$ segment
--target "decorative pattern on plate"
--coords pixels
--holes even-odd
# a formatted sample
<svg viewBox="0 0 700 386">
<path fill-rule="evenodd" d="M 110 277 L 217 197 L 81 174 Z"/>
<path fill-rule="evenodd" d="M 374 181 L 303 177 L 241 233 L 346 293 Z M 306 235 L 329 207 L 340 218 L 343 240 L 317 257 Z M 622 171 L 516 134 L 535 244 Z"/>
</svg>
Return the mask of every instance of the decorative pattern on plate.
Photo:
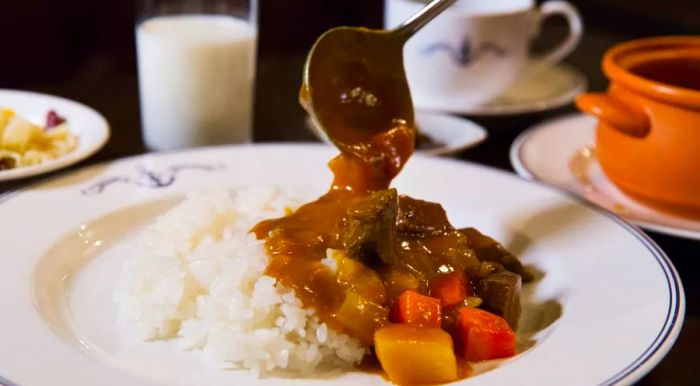
<svg viewBox="0 0 700 386">
<path fill-rule="evenodd" d="M 498 57 L 502 57 L 506 55 L 506 50 L 492 43 L 488 42 L 481 43 L 481 45 L 474 49 L 468 39 L 465 39 L 460 46 L 456 48 L 445 42 L 440 42 L 429 45 L 422 51 L 425 56 L 432 55 L 437 52 L 444 51 L 451 60 L 456 64 L 462 67 L 465 67 L 477 60 L 483 55 L 490 52 L 491 53 Z"/>
<path fill-rule="evenodd" d="M 141 165 L 136 166 L 136 176 L 118 176 L 110 177 L 81 190 L 82 194 L 87 195 L 93 195 L 102 193 L 108 187 L 116 183 L 125 183 L 147 188 L 163 188 L 172 185 L 176 180 L 177 175 L 184 170 L 195 170 L 211 172 L 217 171 L 225 169 L 225 165 L 219 163 L 210 165 L 202 164 L 178 164 L 169 166 L 166 170 L 158 172 Z"/>
</svg>

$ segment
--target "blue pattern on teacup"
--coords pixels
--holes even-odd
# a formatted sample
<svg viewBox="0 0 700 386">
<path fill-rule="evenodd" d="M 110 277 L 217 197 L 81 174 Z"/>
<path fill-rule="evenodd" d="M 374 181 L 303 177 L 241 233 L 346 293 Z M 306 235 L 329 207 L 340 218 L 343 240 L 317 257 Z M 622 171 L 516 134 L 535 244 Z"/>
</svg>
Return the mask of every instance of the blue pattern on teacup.
<svg viewBox="0 0 700 386">
<path fill-rule="evenodd" d="M 485 54 L 490 53 L 501 58 L 507 54 L 506 50 L 490 42 L 484 42 L 476 48 L 474 49 L 468 38 L 464 39 L 458 48 L 446 42 L 436 42 L 426 47 L 421 51 L 424 56 L 428 56 L 433 55 L 438 52 L 444 52 L 453 62 L 459 66 L 466 67 L 476 61 Z"/>
</svg>

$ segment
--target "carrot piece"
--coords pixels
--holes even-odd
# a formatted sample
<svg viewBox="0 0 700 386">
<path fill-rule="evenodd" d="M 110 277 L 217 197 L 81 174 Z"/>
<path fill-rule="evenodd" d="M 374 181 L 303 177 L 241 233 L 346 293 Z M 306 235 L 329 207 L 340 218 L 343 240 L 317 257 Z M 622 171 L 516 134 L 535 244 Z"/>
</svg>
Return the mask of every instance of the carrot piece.
<svg viewBox="0 0 700 386">
<path fill-rule="evenodd" d="M 440 300 L 427 296 L 423 295 L 411 290 L 406 290 L 399 298 L 393 315 L 398 323 L 405 323 L 414 324 L 431 327 L 440 327 L 441 323 L 441 311 Z"/>
<path fill-rule="evenodd" d="M 466 298 L 473 295 L 466 276 L 464 272 L 456 271 L 436 277 L 431 281 L 431 296 L 440 299 L 443 307 L 449 307 L 460 303 Z"/>
<path fill-rule="evenodd" d="M 457 325 L 458 336 L 460 340 L 464 359 L 471 361 L 478 361 L 515 356 L 516 344 L 515 334 L 505 319 L 499 316 L 480 309 L 468 307 L 464 307 L 459 310 L 459 314 Z"/>
</svg>

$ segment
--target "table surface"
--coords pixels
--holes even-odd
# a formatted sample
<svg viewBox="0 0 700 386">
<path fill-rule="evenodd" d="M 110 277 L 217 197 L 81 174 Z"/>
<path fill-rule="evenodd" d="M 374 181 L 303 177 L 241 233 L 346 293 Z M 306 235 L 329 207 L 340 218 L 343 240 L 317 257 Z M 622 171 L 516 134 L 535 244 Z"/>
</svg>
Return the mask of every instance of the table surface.
<svg viewBox="0 0 700 386">
<path fill-rule="evenodd" d="M 133 69 L 128 71 L 114 68 L 107 59 L 98 56 L 67 77 L 53 81 L 26 84 L 22 88 L 64 96 L 90 105 L 106 116 L 112 128 L 112 138 L 105 148 L 96 155 L 76 167 L 144 152 L 140 136 L 137 78 Z M 296 100 L 300 69 L 304 59 L 304 50 L 280 52 L 262 49 L 259 53 L 255 116 L 255 141 L 310 141 L 315 139 L 304 127 L 303 113 Z M 700 242 L 648 232 L 651 236 L 670 257 L 682 277 L 686 296 L 686 316 L 682 330 L 675 345 L 659 365 L 640 381 L 638 385 L 700 385 L 700 367 L 695 356 L 700 346 L 700 279 L 700 265 L 692 260 L 700 257 Z M 572 105 L 554 110 L 536 114 L 472 119 L 486 127 L 489 132 L 488 141 L 456 156 L 460 159 L 512 171 L 507 154 L 513 139 L 526 128 L 540 121 L 574 111 Z M 566 61 L 581 70 L 589 79 L 589 88 L 600 91 L 607 83 L 599 69 L 599 59 L 606 48 L 617 42 L 631 38 L 630 34 L 619 34 L 602 29 L 590 28 L 577 49 Z M 41 177 L 20 181 L 0 183 L 1 193 L 41 179 Z M 555 25 L 547 28 L 555 34 L 561 32 L 561 26 Z M 580 367 L 585 372 L 585 362 Z"/>
</svg>

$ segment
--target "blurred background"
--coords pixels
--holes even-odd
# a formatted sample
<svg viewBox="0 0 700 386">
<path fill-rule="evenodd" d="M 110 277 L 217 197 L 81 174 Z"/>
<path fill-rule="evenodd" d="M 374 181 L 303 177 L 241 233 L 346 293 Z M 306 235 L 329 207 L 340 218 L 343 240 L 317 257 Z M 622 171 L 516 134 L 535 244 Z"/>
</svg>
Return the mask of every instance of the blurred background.
<svg viewBox="0 0 700 386">
<path fill-rule="evenodd" d="M 3 38 L 0 59 L 0 87 L 24 89 L 56 94 L 87 103 L 105 115 L 116 131 L 130 131 L 116 136 L 104 151 L 105 158 L 124 154 L 124 138 L 131 138 L 131 147 L 140 133 L 134 23 L 138 2 L 131 0 L 3 0 L 0 6 L 0 34 Z M 362 25 L 380 28 L 383 18 L 384 0 L 260 0 L 258 61 L 254 129 L 257 141 L 312 140 L 311 134 L 302 129 L 304 113 L 296 102 L 304 56 L 317 36 L 327 28 L 338 25 Z M 603 89 L 607 83 L 599 69 L 598 63 L 605 49 L 616 42 L 638 37 L 659 35 L 700 33 L 700 6 L 697 0 L 572 0 L 584 17 L 586 33 L 579 47 L 566 61 L 582 70 L 589 78 L 589 87 L 594 90 Z M 554 19 L 547 22 L 544 35 L 535 42 L 535 50 L 550 47 L 565 34 L 565 22 Z M 290 126 L 299 126 L 300 130 L 290 130 Z M 143 148 L 133 148 L 135 154 Z M 120 148 L 120 154 L 110 154 Z"/>
<path fill-rule="evenodd" d="M 139 106 L 134 27 L 138 0 L 0 0 L 0 87 L 29 90 L 58 95 L 85 103 L 102 113 L 112 125 L 112 139 L 94 160 L 104 160 L 143 152 Z M 297 102 L 297 98 L 305 55 L 318 35 L 330 27 L 340 25 L 361 25 L 378 28 L 383 24 L 384 0 L 259 0 L 259 21 L 258 52 L 254 123 L 254 133 L 256 141 L 309 141 L 315 138 L 304 126 L 305 114 Z M 603 90 L 607 84 L 599 65 L 603 53 L 612 45 L 629 39 L 659 35 L 700 34 L 700 0 L 570 0 L 581 12 L 585 26 L 585 33 L 579 47 L 564 61 L 586 74 L 590 90 Z M 697 318 L 700 289 L 694 260 L 680 258 L 674 262 L 684 276 L 689 308 L 682 338 L 656 371 L 647 376 L 639 384 L 697 385 L 700 369 L 692 355 L 700 344 L 700 325 Z M 508 158 L 509 145 L 518 133 L 536 122 L 575 110 L 571 105 L 554 111 L 508 117 L 474 118 L 489 130 L 489 140 L 459 157 L 512 171 Z M 534 44 L 535 52 L 554 46 L 567 32 L 565 21 L 555 19 L 546 21 L 543 32 Z M 697 244 L 656 234 L 655 238 L 670 256 L 697 255 Z"/>
</svg>

